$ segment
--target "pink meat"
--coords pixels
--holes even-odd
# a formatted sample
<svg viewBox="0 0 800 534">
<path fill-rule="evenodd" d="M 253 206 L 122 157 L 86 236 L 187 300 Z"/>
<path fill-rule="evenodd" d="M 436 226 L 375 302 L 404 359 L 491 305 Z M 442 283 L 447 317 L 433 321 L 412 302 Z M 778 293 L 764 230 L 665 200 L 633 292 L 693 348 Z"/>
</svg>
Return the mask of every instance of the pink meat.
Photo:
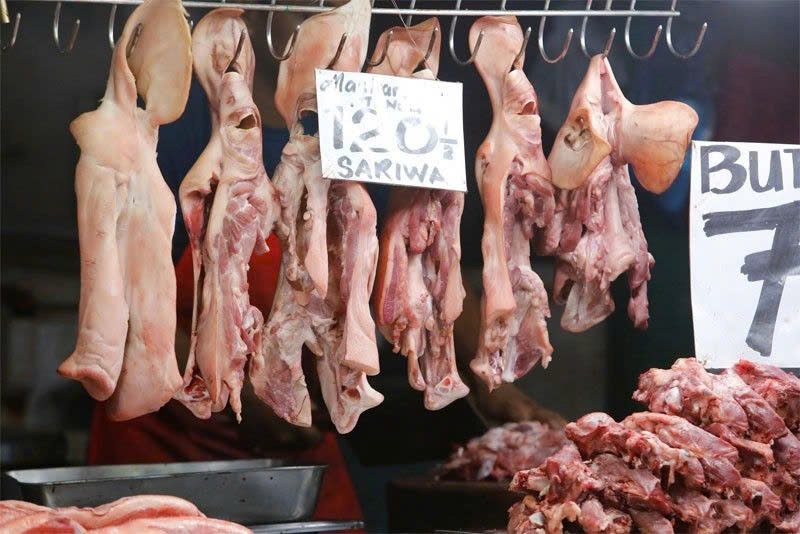
<svg viewBox="0 0 800 534">
<path fill-rule="evenodd" d="M 119 525 L 92 530 L 91 534 L 252 534 L 251 530 L 243 526 L 231 522 L 201 517 L 172 517 L 166 518 L 154 517 L 135 520 Z"/>
<path fill-rule="evenodd" d="M 605 492 L 607 501 L 611 501 L 621 507 L 647 507 L 664 514 L 671 514 L 673 506 L 668 495 L 662 490 L 659 479 L 647 470 L 629 468 L 622 459 L 610 454 L 602 454 L 594 458 L 590 466 L 595 476 L 604 481 L 606 488 Z"/>
<path fill-rule="evenodd" d="M 728 395 L 720 396 L 713 389 L 714 380 L 697 361 L 692 358 L 678 359 L 671 369 L 651 369 L 639 376 L 639 386 L 633 395 L 634 399 L 648 406 L 652 411 L 681 416 L 701 426 L 713 422 L 720 422 L 739 435 L 745 435 L 749 427 L 746 414 L 740 405 Z"/>
<path fill-rule="evenodd" d="M 558 452 L 546 460 L 538 467 L 518 472 L 514 476 L 509 487 L 510 491 L 530 492 L 550 503 L 573 501 L 581 502 L 586 495 L 590 495 L 603 490 L 605 486 L 604 482 L 584 463 L 577 448 L 572 443 L 568 443 Z"/>
<path fill-rule="evenodd" d="M 68 533 L 101 532 L 106 534 L 117 533 L 142 533 L 146 532 L 199 534 L 226 533 L 244 533 L 250 530 L 228 522 L 208 519 L 190 502 L 175 497 L 159 495 L 142 495 L 127 497 L 93 508 L 70 507 L 53 509 L 20 501 L 0 501 L 0 526 L 3 532 L 46 533 Z"/>
<path fill-rule="evenodd" d="M 587 534 L 626 534 L 632 531 L 632 520 L 630 515 L 613 508 L 603 506 L 597 499 L 592 498 L 582 502 L 580 515 L 578 521 L 581 526 Z"/>
<path fill-rule="evenodd" d="M 472 439 L 463 447 L 459 447 L 439 469 L 439 474 L 441 478 L 471 481 L 478 480 L 506 480 L 512 478 L 517 472 L 539 466 L 546 459 L 560 450 L 568 441 L 563 431 L 554 429 L 536 421 L 519 423 L 509 423 L 492 429 L 482 436 Z"/>
<path fill-rule="evenodd" d="M 39 512 L 31 514 L 20 516 L 7 522 L 0 524 L 3 534 L 85 534 L 86 530 L 79 524 L 68 517 L 57 515 L 51 512 Z"/>
<path fill-rule="evenodd" d="M 275 228 L 282 245 L 282 266 L 273 308 L 263 330 L 262 351 L 252 357 L 249 372 L 256 394 L 289 422 L 306 426 L 311 424 L 310 400 L 302 369 L 302 346 L 307 346 L 317 357 L 317 369 L 324 399 L 333 422 L 341 433 L 351 431 L 362 412 L 381 403 L 383 396 L 369 386 L 366 376 L 379 371 L 375 326 L 369 310 L 369 298 L 374 282 L 378 256 L 375 209 L 364 187 L 356 182 L 340 182 L 324 179 L 319 161 L 319 139 L 305 134 L 299 119 L 305 112 L 316 112 L 314 68 L 332 68 L 342 71 L 359 71 L 365 59 L 371 10 L 369 0 L 352 0 L 341 7 L 309 18 L 301 25 L 294 52 L 280 67 L 276 105 L 289 127 L 290 137 L 272 181 L 280 198 L 281 212 Z M 338 55 L 337 51 L 343 34 L 347 36 Z"/>
<path fill-rule="evenodd" d="M 554 281 L 554 301 L 566 305 L 561 323 L 566 330 L 580 332 L 596 325 L 614 311 L 614 303 L 610 295 L 610 283 L 627 271 L 630 290 L 628 313 L 637 328 L 646 328 L 649 320 L 647 285 L 654 262 L 642 230 L 635 193 L 630 181 L 627 164 L 632 165 L 641 184 L 650 191 L 660 193 L 667 189 L 678 174 L 693 130 L 697 123 L 697 114 L 685 104 L 669 101 L 643 106 L 632 105 L 623 95 L 606 58 L 598 54 L 591 60 L 586 76 L 574 96 L 569 115 L 558 134 L 548 159 L 554 184 L 561 188 L 557 194 L 555 214 L 538 241 L 538 251 L 558 257 Z"/>
<path fill-rule="evenodd" d="M 159 125 L 177 120 L 186 105 L 191 78 L 190 32 L 179 0 L 147 0 L 130 15 L 114 52 L 106 91 L 99 109 L 83 114 L 71 123 L 70 129 L 82 151 L 75 177 L 81 262 L 81 289 L 78 336 L 75 352 L 58 367 L 60 375 L 80 381 L 95 400 L 108 400 L 106 408 L 111 420 L 126 420 L 160 409 L 182 385 L 174 350 L 176 320 L 176 285 L 171 253 L 176 205 L 155 161 Z M 137 107 L 137 92 L 146 102 L 145 110 Z"/>
<path fill-rule="evenodd" d="M 690 488 L 703 488 L 706 482 L 702 465 L 697 456 L 682 448 L 674 448 L 661 441 L 656 435 L 648 431 L 639 431 L 628 428 L 616 422 L 608 415 L 601 413 L 592 413 L 566 426 L 566 434 L 580 449 L 584 457 L 589 458 L 602 453 L 610 453 L 625 459 L 632 467 L 644 467 L 660 478 L 663 485 L 668 487 L 676 482 L 676 474 L 680 476 L 680 481 Z"/>
<path fill-rule="evenodd" d="M 703 467 L 708 486 L 718 491 L 736 487 L 739 483 L 741 476 L 735 466 L 739 460 L 739 455 L 736 449 L 728 443 L 677 416 L 645 412 L 632 414 L 621 423 L 631 429 L 648 431 L 654 434 L 662 441 L 672 447 L 685 450 L 695 455 L 700 461 Z"/>
<path fill-rule="evenodd" d="M 788 373 L 777 367 L 770 365 L 757 363 L 747 360 L 741 360 L 733 366 L 733 371 L 771 405 L 779 415 L 783 417 L 788 428 L 794 432 L 800 432 L 800 378 Z"/>
<path fill-rule="evenodd" d="M 581 509 L 577 503 L 568 501 L 555 504 L 537 503 L 532 497 L 528 496 L 520 502 L 513 505 L 508 512 L 510 517 L 507 530 L 508 534 L 559 534 L 563 532 L 563 521 L 575 522 L 580 517 Z"/>
<path fill-rule="evenodd" d="M 263 318 L 260 311 L 249 303 L 247 269 L 252 254 L 266 252 L 266 241 L 279 211 L 277 196 L 263 166 L 260 114 L 252 99 L 255 56 L 240 10 L 218 8 L 199 21 L 193 33 L 193 56 L 196 73 L 209 98 L 213 134 L 208 145 L 180 185 L 180 198 L 191 245 L 194 271 L 194 303 L 190 350 L 184 377 L 184 388 L 175 396 L 199 417 L 205 418 L 225 408 L 229 400 L 237 419 L 241 420 L 240 392 L 243 385 L 245 366 L 250 355 L 260 352 Z"/>
<path fill-rule="evenodd" d="M 515 17 L 482 17 L 472 25 L 469 38 L 470 46 L 475 47 L 478 37 L 482 35 L 482 44 L 476 55 L 475 64 L 486 86 L 493 108 L 493 122 L 489 133 L 476 154 L 476 178 L 484 209 L 484 229 L 481 244 L 483 256 L 483 293 L 478 351 L 470 366 L 492 391 L 503 382 L 512 382 L 525 374 L 538 362 L 547 367 L 552 351 L 545 321 L 550 315 L 548 300 L 542 281 L 531 268 L 530 243 L 536 229 L 549 224 L 555 208 L 549 168 L 542 152 L 540 119 L 537 113 L 538 102 L 534 89 L 522 70 L 523 55 L 518 55 L 523 43 L 522 31 Z"/>
<path fill-rule="evenodd" d="M 394 350 L 407 357 L 409 385 L 413 388 L 424 392 L 425 408 L 432 410 L 441 409 L 469 392 L 459 375 L 456 364 L 453 336 L 453 324 L 460 314 L 465 293 L 461 279 L 460 260 L 460 222 L 464 204 L 464 194 L 459 192 L 397 187 L 390 192 L 389 210 L 382 233 L 374 302 L 377 323 L 385 338 L 394 345 Z M 370 67 L 369 71 L 378 74 L 429 79 L 434 79 L 438 70 L 441 29 L 437 18 L 431 18 L 408 29 L 397 27 L 387 30 L 378 41 L 373 61 L 377 61 L 388 42 L 386 57 L 377 67 Z M 429 57 L 425 59 L 427 44 L 433 37 L 434 41 Z"/>
<path fill-rule="evenodd" d="M 740 379 L 749 364 L 740 362 L 738 374 L 730 370 L 711 375 L 694 359 L 680 359 L 668 370 L 651 369 L 641 376 L 635 397 L 666 413 L 634 413 L 619 424 L 604 413 L 591 413 L 566 426 L 566 436 L 573 442 L 535 468 L 516 473 L 509 489 L 528 494 L 510 510 L 509 528 L 513 532 L 551 533 L 572 529 L 576 521 L 586 533 L 633 528 L 645 533 L 797 532 L 800 527 L 800 439 L 786 429 L 777 409 L 786 404 L 773 396 L 770 403 L 756 391 L 757 379 Z M 792 383 L 768 368 L 767 372 L 783 387 Z M 774 395 L 774 388 L 765 390 Z"/>
<path fill-rule="evenodd" d="M 674 530 L 671 521 L 667 519 L 664 515 L 654 511 L 647 511 L 631 509 L 630 514 L 637 529 L 643 534 L 674 534 Z"/>
</svg>

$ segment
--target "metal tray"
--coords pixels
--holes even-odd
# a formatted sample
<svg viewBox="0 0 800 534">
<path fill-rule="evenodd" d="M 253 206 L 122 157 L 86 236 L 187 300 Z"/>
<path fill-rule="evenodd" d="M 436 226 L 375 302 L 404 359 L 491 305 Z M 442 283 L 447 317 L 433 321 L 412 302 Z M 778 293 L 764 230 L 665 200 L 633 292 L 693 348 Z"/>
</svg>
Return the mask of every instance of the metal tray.
<svg viewBox="0 0 800 534">
<path fill-rule="evenodd" d="M 311 519 L 317 502 L 325 465 L 287 465 L 277 459 L 245 460 L 131 465 L 118 465 L 37 469 L 9 471 L 4 475 L 18 483 L 21 499 L 50 507 L 79 506 L 97 506 L 127 496 L 146 494 L 171 495 L 189 500 L 208 516 L 247 525 L 303 521 Z"/>
<path fill-rule="evenodd" d="M 254 526 L 250 527 L 254 534 L 289 534 L 333 532 L 338 532 L 364 529 L 364 522 L 360 520 L 333 520 L 331 521 L 315 521 Z"/>
</svg>

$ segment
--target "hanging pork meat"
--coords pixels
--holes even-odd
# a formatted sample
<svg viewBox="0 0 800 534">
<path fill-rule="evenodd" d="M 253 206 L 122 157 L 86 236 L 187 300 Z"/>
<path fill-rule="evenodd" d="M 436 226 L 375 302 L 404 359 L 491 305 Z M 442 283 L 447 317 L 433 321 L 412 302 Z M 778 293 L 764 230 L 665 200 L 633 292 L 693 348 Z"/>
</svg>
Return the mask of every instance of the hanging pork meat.
<svg viewBox="0 0 800 534">
<path fill-rule="evenodd" d="M 545 320 L 550 315 L 547 295 L 541 280 L 531 268 L 530 243 L 535 230 L 550 223 L 554 208 L 553 188 L 550 182 L 550 170 L 542 151 L 540 119 L 537 113 L 537 97 L 522 68 L 524 57 L 523 33 L 515 17 L 484 17 L 476 21 L 470 31 L 470 45 L 473 50 L 482 33 L 482 43 L 476 54 L 475 64 L 487 88 L 493 111 L 493 122 L 488 136 L 478 150 L 475 167 L 476 177 L 484 208 L 484 230 L 481 244 L 484 262 L 481 328 L 478 352 L 471 364 L 472 370 L 485 381 L 491 391 L 503 382 L 511 382 L 525 374 L 539 361 L 546 367 L 552 352 Z"/>
<path fill-rule="evenodd" d="M 302 348 L 305 344 L 317 357 L 317 370 L 324 400 L 336 429 L 343 433 L 351 431 L 362 412 L 381 403 L 384 398 L 368 384 L 366 376 L 377 374 L 379 369 L 374 322 L 370 314 L 369 299 L 374 282 L 378 253 L 376 230 L 377 214 L 366 189 L 359 183 L 326 180 L 322 176 L 318 136 L 305 134 L 300 118 L 307 113 L 316 113 L 315 68 L 330 68 L 341 71 L 360 71 L 366 57 L 371 13 L 371 0 L 352 0 L 340 8 L 310 17 L 300 26 L 294 51 L 281 65 L 275 99 L 277 108 L 289 127 L 290 137 L 272 181 L 280 196 L 281 214 L 275 229 L 282 244 L 282 266 L 272 310 L 264 329 L 261 353 L 252 358 L 249 372 L 256 394 L 280 416 L 295 425 L 311 425 L 311 405 L 301 362 Z"/>
<path fill-rule="evenodd" d="M 184 388 L 175 396 L 199 417 L 204 418 L 225 408 L 229 400 L 238 420 L 242 418 L 240 396 L 248 355 L 261 352 L 262 313 L 249 303 L 247 269 L 252 254 L 266 252 L 266 240 L 280 211 L 276 193 L 263 166 L 261 118 L 252 96 L 255 56 L 240 10 L 223 8 L 212 11 L 199 21 L 193 32 L 192 47 L 195 72 L 209 99 L 212 133 L 209 143 L 181 184 L 179 193 L 186 226 L 190 237 L 194 272 L 194 303 L 190 350 L 184 378 Z"/>
<path fill-rule="evenodd" d="M 175 201 L 161 174 L 155 158 L 159 126 L 177 119 L 186 105 L 191 79 L 191 37 L 180 0 L 147 0 L 131 14 L 114 50 L 106 92 L 98 109 L 79 116 L 69 127 L 82 151 L 75 177 L 81 262 L 81 289 L 78 336 L 75 352 L 58 368 L 61 375 L 81 381 L 91 396 L 100 401 L 108 399 L 107 412 L 112 420 L 126 420 L 160 409 L 182 385 L 174 351 L 176 320 L 176 282 L 171 256 L 171 241 L 174 229 L 176 209 Z M 137 108 L 137 94 L 144 99 L 145 109 Z"/>
<path fill-rule="evenodd" d="M 465 294 L 461 278 L 460 222 L 464 204 L 464 196 L 462 192 L 398 187 L 392 189 L 387 216 L 382 235 L 374 301 L 378 326 L 386 339 L 393 343 L 395 352 L 400 352 L 407 357 L 409 385 L 424 393 L 424 406 L 430 410 L 441 409 L 470 391 L 458 375 L 453 339 L 453 323 L 461 313 Z M 438 70 L 440 45 L 440 26 L 437 18 L 432 18 L 410 28 L 396 27 L 386 31 L 377 42 L 373 62 L 379 59 L 388 42 L 384 60 L 369 71 L 378 74 L 429 79 L 435 79 Z"/>
<path fill-rule="evenodd" d="M 631 104 L 623 95 L 607 61 L 601 54 L 591 60 L 588 71 L 574 97 L 568 118 L 560 130 L 548 159 L 555 185 L 559 187 L 555 216 L 537 245 L 538 253 L 556 255 L 557 263 L 553 289 L 555 302 L 566 305 L 561 323 L 567 331 L 581 332 L 601 322 L 615 309 L 610 293 L 610 283 L 627 270 L 630 290 L 628 313 L 636 328 L 646 328 L 649 320 L 647 285 L 654 262 L 642 230 L 635 193 L 631 184 L 627 163 L 631 164 L 641 185 L 653 193 L 662 193 L 670 186 L 678 174 L 698 118 L 696 113 L 687 105 L 671 101 L 639 106 Z"/>
</svg>

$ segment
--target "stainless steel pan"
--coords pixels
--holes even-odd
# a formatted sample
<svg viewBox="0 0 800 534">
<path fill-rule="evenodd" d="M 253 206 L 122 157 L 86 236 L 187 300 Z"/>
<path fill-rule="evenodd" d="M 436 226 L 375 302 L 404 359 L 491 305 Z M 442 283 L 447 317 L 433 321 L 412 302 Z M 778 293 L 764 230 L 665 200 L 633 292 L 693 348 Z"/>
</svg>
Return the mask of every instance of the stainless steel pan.
<svg viewBox="0 0 800 534">
<path fill-rule="evenodd" d="M 209 517 L 224 519 L 247 525 L 303 521 L 311 519 L 318 498 L 325 465 L 286 465 L 276 459 L 248 460 L 52 468 L 9 471 L 4 475 L 18 484 L 20 497 L 27 501 L 51 507 L 80 506 L 97 506 L 126 496 L 146 494 L 170 495 L 188 499 Z"/>
</svg>

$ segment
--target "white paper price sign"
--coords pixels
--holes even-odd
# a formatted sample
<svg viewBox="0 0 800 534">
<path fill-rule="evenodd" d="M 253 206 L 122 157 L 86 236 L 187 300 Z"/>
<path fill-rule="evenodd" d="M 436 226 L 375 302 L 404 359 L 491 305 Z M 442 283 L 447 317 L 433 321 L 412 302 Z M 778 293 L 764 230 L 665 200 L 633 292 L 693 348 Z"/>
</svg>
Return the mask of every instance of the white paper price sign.
<svg viewBox="0 0 800 534">
<path fill-rule="evenodd" d="M 745 143 L 692 142 L 690 228 L 691 284 L 696 356 L 710 368 L 728 368 L 742 357 L 783 367 L 800 368 L 800 146 Z"/>
<path fill-rule="evenodd" d="M 322 175 L 327 178 L 408 186 L 466 191 L 462 114 L 462 86 L 458 83 L 316 69 L 316 80 Z"/>
</svg>

